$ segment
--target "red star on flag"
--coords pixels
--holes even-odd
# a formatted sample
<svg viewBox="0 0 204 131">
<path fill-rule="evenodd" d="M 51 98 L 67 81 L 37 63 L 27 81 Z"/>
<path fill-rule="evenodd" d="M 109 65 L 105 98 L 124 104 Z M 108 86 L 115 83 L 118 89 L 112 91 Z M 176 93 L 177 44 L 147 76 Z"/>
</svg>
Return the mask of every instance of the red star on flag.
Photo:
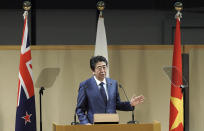
<svg viewBox="0 0 204 131">
<path fill-rule="evenodd" d="M 31 118 L 32 114 L 29 115 L 26 111 L 26 115 L 20 118 L 25 119 L 25 124 L 26 126 L 27 122 L 31 123 L 30 116 Z"/>
</svg>

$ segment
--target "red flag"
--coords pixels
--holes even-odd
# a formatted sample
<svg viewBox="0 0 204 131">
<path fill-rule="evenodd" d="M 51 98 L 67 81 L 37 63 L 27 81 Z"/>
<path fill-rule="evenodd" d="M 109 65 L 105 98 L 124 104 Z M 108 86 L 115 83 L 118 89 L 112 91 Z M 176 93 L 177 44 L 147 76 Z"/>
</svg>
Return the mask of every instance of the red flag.
<svg viewBox="0 0 204 131">
<path fill-rule="evenodd" d="M 173 58 L 173 62 L 172 67 L 173 65 L 172 74 L 172 79 L 171 90 L 170 107 L 170 112 L 169 127 L 169 131 L 183 131 L 183 97 L 182 90 L 180 86 L 182 85 L 182 64 L 181 47 L 181 42 L 180 25 L 180 20 L 181 19 L 177 18 L 176 23 L 176 27 L 174 45 Z M 177 84 L 174 84 L 175 83 Z"/>
</svg>

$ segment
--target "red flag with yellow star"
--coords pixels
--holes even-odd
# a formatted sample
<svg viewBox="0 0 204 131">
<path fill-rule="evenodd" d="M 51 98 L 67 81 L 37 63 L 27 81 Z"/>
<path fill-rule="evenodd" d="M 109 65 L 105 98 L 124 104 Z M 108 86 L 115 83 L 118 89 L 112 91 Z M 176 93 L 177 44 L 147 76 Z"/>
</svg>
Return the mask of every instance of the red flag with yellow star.
<svg viewBox="0 0 204 131">
<path fill-rule="evenodd" d="M 169 127 L 169 131 L 183 131 L 183 96 L 181 87 L 180 87 L 182 84 L 182 64 L 181 47 L 181 42 L 180 25 L 180 18 L 177 18 L 176 21 L 176 26 L 174 44 L 173 59 L 173 63 L 172 65 L 174 69 L 172 69 L 172 79 L 171 90 L 170 107 L 170 112 Z M 177 84 L 172 84 L 175 83 Z M 179 86 L 177 86 L 178 84 Z M 179 74 L 181 75 L 178 75 Z"/>
</svg>

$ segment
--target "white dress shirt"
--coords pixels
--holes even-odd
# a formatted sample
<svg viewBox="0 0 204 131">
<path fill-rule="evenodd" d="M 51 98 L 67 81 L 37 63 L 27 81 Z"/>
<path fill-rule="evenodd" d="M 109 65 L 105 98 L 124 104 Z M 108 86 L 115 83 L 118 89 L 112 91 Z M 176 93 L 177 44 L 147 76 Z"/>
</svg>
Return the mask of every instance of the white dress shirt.
<svg viewBox="0 0 204 131">
<path fill-rule="evenodd" d="M 107 98 L 108 101 L 108 96 L 107 87 L 107 83 L 105 78 L 102 82 L 105 84 L 103 84 L 103 88 L 104 87 Z M 99 85 L 101 82 L 102 81 L 99 81 L 94 75 L 94 78 L 99 89 L 100 91 L 101 86 Z"/>
</svg>

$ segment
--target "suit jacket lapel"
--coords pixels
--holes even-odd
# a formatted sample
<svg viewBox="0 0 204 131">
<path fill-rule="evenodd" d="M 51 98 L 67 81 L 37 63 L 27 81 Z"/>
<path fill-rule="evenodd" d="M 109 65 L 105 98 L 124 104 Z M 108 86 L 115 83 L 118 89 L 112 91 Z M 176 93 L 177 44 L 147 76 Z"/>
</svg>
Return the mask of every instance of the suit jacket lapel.
<svg viewBox="0 0 204 131">
<path fill-rule="evenodd" d="M 97 95 L 98 96 L 98 100 L 103 102 L 105 105 L 105 103 L 102 97 L 97 84 L 94 78 L 95 77 L 92 77 L 90 83 L 91 81 L 90 85 L 91 87 Z"/>
<path fill-rule="evenodd" d="M 107 81 L 106 87 L 107 85 L 108 98 L 109 98 L 107 104 L 108 105 L 110 98 L 111 100 L 111 96 L 110 93 L 111 95 L 111 91 L 112 81 L 111 83 L 110 79 L 106 78 L 106 83 Z"/>
</svg>

